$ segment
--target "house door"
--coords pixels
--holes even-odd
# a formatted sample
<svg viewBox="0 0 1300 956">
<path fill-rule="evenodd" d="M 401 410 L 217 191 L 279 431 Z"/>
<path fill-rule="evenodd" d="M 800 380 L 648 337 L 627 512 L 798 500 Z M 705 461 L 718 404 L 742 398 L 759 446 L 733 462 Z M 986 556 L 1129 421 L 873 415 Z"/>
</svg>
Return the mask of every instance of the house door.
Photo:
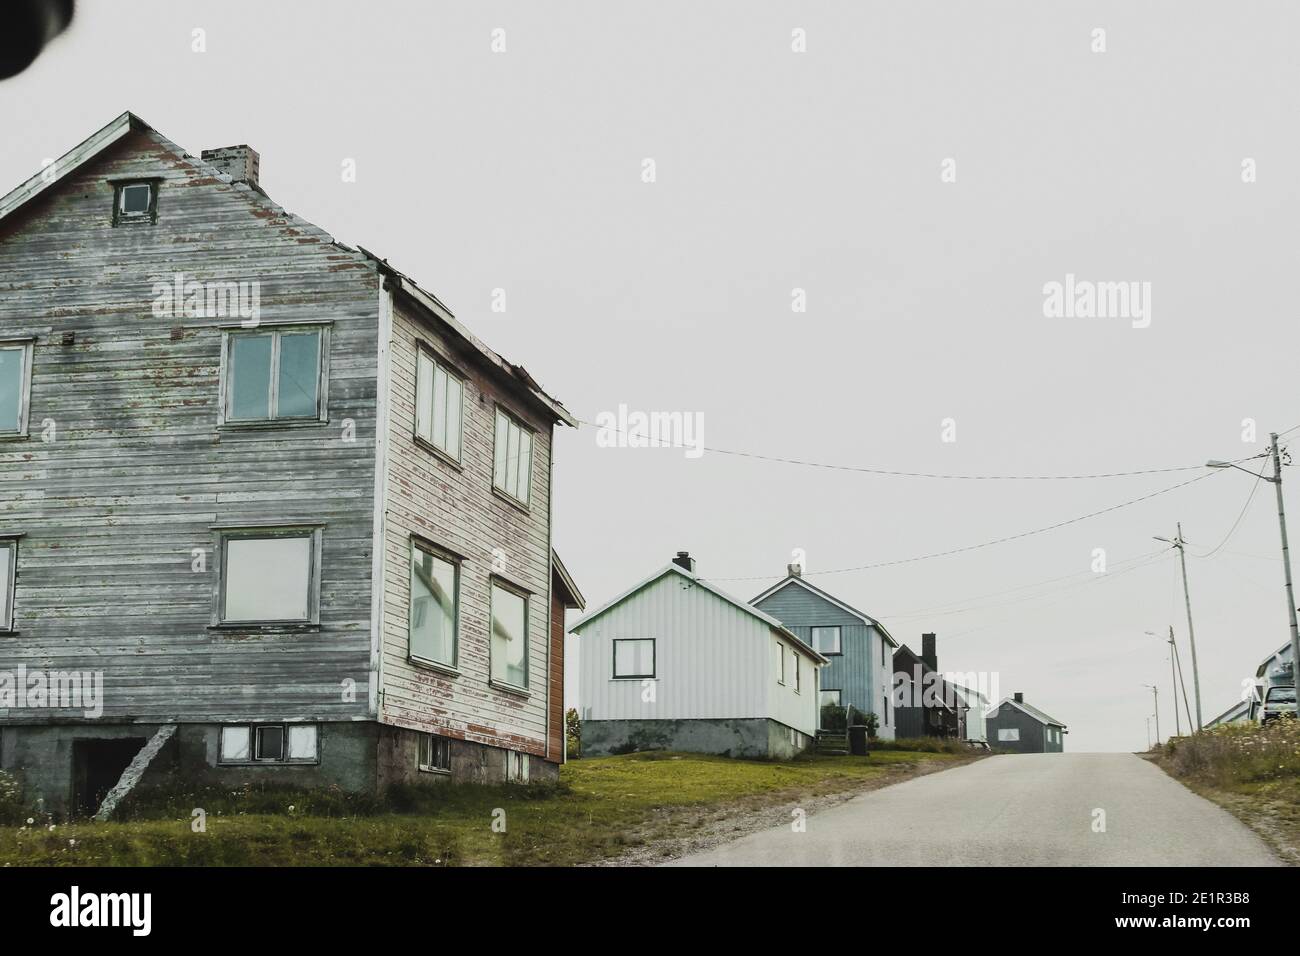
<svg viewBox="0 0 1300 956">
<path fill-rule="evenodd" d="M 118 782 L 127 767 L 146 742 L 144 738 L 127 738 L 123 739 L 93 739 L 73 740 L 73 771 L 72 812 L 78 816 L 89 816 L 94 814 L 107 794 Z"/>
</svg>

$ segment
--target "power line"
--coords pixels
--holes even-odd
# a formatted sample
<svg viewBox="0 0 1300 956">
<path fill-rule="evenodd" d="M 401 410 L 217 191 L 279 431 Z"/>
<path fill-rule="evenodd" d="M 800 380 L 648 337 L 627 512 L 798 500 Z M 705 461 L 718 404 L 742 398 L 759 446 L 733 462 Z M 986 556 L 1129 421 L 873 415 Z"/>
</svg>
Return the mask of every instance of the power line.
<svg viewBox="0 0 1300 956">
<path fill-rule="evenodd" d="M 578 424 L 586 427 L 611 430 L 646 442 L 648 447 L 691 449 L 755 460 L 831 470 L 868 474 L 886 477 L 916 478 L 940 480 L 989 481 L 1012 481 L 1016 480 L 1037 481 L 1088 480 L 1139 476 L 1202 470 L 1205 464 L 1189 465 L 1107 472 L 1051 475 L 1002 474 L 984 475 L 958 474 L 909 471 L 871 466 L 859 466 L 830 463 L 702 445 L 690 445 L 668 441 L 635 432 L 629 432 L 612 425 L 598 425 L 579 418 Z M 1242 458 L 1232 462 L 1236 464 L 1250 459 Z"/>
<path fill-rule="evenodd" d="M 950 603 L 896 614 L 884 614 L 879 616 L 893 620 L 920 617 L 941 616 L 972 611 L 996 609 L 1039 598 L 1075 587 L 1108 576 L 1115 576 L 1149 563 L 1154 563 L 1154 559 L 1168 552 L 1171 548 L 1162 548 L 1151 552 L 1114 562 L 1111 570 L 1104 572 L 1084 570 Z M 978 605 L 970 603 L 1076 578 L 1084 575 L 1088 576 L 1087 580 L 1075 582 L 1062 588 L 1051 589 L 1011 601 L 988 605 Z"/>
<path fill-rule="evenodd" d="M 855 572 L 905 564 L 970 552 L 1044 533 L 1099 516 L 1163 495 L 1205 479 L 1220 472 L 1208 471 L 1196 477 L 1162 489 L 1086 514 L 1027 531 L 968 546 L 906 558 L 857 566 L 805 573 L 805 577 Z M 767 575 L 709 578 L 716 581 L 734 581 L 767 580 L 772 577 Z"/>
<path fill-rule="evenodd" d="M 1232 538 L 1240 526 L 1258 490 L 1263 479 L 1263 472 L 1256 474 L 1256 480 L 1252 485 L 1245 502 L 1232 525 L 1225 536 L 1215 548 L 1204 554 L 1197 554 L 1193 552 L 1194 556 L 1201 558 L 1209 558 L 1221 550 Z"/>
<path fill-rule="evenodd" d="M 1157 564 L 1157 560 L 1153 558 L 1112 573 L 1096 575 L 1093 580 L 1079 583 L 1085 585 L 1107 580 L 1112 580 L 1126 573 Z M 1014 618 L 1016 615 L 1007 615 L 982 624 L 946 635 L 945 640 L 951 640 L 957 637 L 987 628 Z M 1058 590 L 1062 594 L 1042 607 L 1050 607 L 1066 599 L 1065 593 L 1072 589 L 1067 587 Z M 1032 596 L 1036 598 L 1048 597 L 1058 592 L 1047 592 L 1043 594 Z M 1157 554 L 1166 553 L 1162 551 Z"/>
</svg>

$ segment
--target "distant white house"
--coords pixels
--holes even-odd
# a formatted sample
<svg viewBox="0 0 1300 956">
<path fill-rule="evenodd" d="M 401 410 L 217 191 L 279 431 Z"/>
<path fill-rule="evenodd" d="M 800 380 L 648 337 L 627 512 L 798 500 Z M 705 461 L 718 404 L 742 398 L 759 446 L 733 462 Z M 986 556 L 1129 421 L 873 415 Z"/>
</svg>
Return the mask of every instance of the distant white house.
<svg viewBox="0 0 1300 956">
<path fill-rule="evenodd" d="M 583 756 L 666 749 L 750 757 L 789 757 L 812 744 L 818 724 L 818 671 L 828 660 L 774 618 L 697 576 L 691 556 L 681 551 L 673 562 L 587 615 L 571 629 L 580 638 L 579 699 Z"/>
<path fill-rule="evenodd" d="M 987 743 L 987 733 L 985 715 L 990 705 L 988 698 L 980 691 L 954 683 L 949 685 L 967 707 L 962 719 L 964 740 Z"/>
</svg>

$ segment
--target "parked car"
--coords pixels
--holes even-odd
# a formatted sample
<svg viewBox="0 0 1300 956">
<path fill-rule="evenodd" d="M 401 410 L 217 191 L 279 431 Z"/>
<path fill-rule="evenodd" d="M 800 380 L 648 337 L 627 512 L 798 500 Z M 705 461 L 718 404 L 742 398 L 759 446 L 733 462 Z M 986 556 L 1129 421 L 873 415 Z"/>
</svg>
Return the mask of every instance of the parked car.
<svg viewBox="0 0 1300 956">
<path fill-rule="evenodd" d="M 1297 717 L 1296 690 L 1295 685 L 1275 685 L 1267 688 L 1261 712 L 1261 724 L 1265 725 L 1272 720 L 1284 717 L 1293 718 Z"/>
</svg>

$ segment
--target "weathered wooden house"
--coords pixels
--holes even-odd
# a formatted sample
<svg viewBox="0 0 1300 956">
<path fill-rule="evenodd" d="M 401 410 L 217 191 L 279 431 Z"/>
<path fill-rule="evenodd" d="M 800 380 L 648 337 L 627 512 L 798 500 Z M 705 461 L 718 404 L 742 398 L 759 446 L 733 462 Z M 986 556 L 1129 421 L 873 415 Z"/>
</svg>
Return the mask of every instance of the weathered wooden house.
<svg viewBox="0 0 1300 956">
<path fill-rule="evenodd" d="M 396 781 L 527 780 L 554 777 L 563 758 L 563 607 L 583 604 L 551 546 L 552 431 L 574 420 L 530 375 L 483 344 L 436 297 L 366 250 L 350 248 L 275 204 L 259 186 L 259 155 L 245 145 L 190 154 L 127 112 L 0 200 L 0 760 L 51 806 L 88 810 L 123 775 L 169 770 L 210 782 L 275 781 L 371 790 Z M 72 678 L 103 690 L 92 704 L 73 692 Z M 34 679 L 69 693 L 28 694 Z"/>
<path fill-rule="evenodd" d="M 922 653 L 918 656 L 904 643 L 895 652 L 893 658 L 892 696 L 895 706 L 897 738 L 910 738 L 928 736 L 957 738 L 963 735 L 965 701 L 937 669 L 936 634 L 926 632 L 922 637 Z"/>
<path fill-rule="evenodd" d="M 1006 698 L 987 712 L 985 720 L 990 747 L 1018 753 L 1054 753 L 1063 752 L 1063 738 L 1068 732 L 1066 725 L 1025 702 L 1022 693 L 1018 692 L 1011 698 Z"/>
<path fill-rule="evenodd" d="M 878 736 L 887 739 L 895 738 L 895 721 L 890 702 L 890 676 L 893 651 L 899 645 L 879 622 L 805 580 L 799 565 L 789 565 L 787 576 L 755 597 L 750 603 L 773 617 L 826 658 L 829 663 L 820 670 L 819 707 L 829 704 L 855 708 L 863 714 L 876 713 L 878 720 Z"/>
<path fill-rule="evenodd" d="M 817 730 L 818 671 L 828 660 L 771 615 L 729 595 L 695 573 L 695 561 L 681 551 L 673 562 L 586 615 L 571 630 L 581 638 L 579 655 L 581 732 L 584 757 L 658 749 L 723 754 L 736 757 L 790 757 L 811 746 Z"/>
</svg>

